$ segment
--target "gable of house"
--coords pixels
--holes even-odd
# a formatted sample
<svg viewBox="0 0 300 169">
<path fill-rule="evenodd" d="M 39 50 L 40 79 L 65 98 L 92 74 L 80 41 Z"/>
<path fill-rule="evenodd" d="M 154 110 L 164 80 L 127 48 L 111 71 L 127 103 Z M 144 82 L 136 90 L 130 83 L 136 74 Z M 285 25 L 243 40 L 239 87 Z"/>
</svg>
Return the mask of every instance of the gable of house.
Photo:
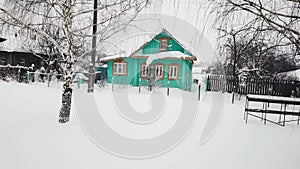
<svg viewBox="0 0 300 169">
<path fill-rule="evenodd" d="M 131 55 L 132 57 L 137 56 L 139 56 L 147 54 L 155 54 L 161 52 L 179 51 L 180 52 L 186 55 L 193 57 L 193 56 L 191 53 L 191 52 L 184 48 L 182 44 L 177 40 L 169 33 L 165 30 L 162 31 L 162 32 L 155 36 L 152 40 L 148 42 L 143 45 Z"/>
</svg>

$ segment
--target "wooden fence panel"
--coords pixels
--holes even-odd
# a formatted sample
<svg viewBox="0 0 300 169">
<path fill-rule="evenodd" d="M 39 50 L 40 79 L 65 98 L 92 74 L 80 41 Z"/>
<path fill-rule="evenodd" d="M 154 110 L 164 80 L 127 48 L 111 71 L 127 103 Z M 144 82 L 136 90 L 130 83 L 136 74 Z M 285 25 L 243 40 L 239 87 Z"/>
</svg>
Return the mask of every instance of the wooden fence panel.
<svg viewBox="0 0 300 169">
<path fill-rule="evenodd" d="M 245 82 L 240 84 L 239 79 L 235 79 L 232 77 L 219 76 L 213 75 L 209 75 L 207 78 L 207 90 L 210 91 L 223 91 L 223 90 L 230 93 L 234 91 L 234 90 L 238 93 L 245 95 L 247 94 L 268 95 L 279 96 L 283 96 L 287 97 L 294 96 L 300 97 L 300 81 L 291 81 L 278 79 L 264 78 L 249 78 L 244 81 Z"/>
</svg>

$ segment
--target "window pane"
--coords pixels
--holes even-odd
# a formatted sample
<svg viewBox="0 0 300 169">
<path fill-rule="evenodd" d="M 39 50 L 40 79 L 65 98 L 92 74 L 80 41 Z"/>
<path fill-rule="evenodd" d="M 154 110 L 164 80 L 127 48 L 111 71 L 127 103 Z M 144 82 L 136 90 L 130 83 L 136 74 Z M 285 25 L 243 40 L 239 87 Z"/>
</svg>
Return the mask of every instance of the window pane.
<svg viewBox="0 0 300 169">
<path fill-rule="evenodd" d="M 122 73 L 125 74 L 126 74 L 126 63 L 121 64 L 123 65 L 123 68 Z"/>
<path fill-rule="evenodd" d="M 169 77 L 175 79 L 177 79 L 178 75 L 178 66 L 170 66 L 170 73 Z"/>
<path fill-rule="evenodd" d="M 157 66 L 156 67 L 156 76 L 161 77 L 162 77 L 163 73 L 162 74 L 163 70 L 163 66 L 159 65 Z"/>
<path fill-rule="evenodd" d="M 146 65 L 142 65 L 142 76 L 147 76 L 148 74 L 148 67 Z"/>
<path fill-rule="evenodd" d="M 116 63 L 114 63 L 114 73 L 117 74 L 117 70 L 118 64 Z"/>
<path fill-rule="evenodd" d="M 117 74 L 122 75 L 126 75 L 127 73 L 127 64 L 125 63 L 114 63 L 114 70 L 113 68 L 114 74 L 119 75 Z"/>
<path fill-rule="evenodd" d="M 174 66 L 174 78 L 178 77 L 177 76 L 177 67 Z"/>
<path fill-rule="evenodd" d="M 160 76 L 164 75 L 163 74 L 163 68 L 164 67 L 160 66 Z"/>
<path fill-rule="evenodd" d="M 117 65 L 119 65 L 118 68 L 118 72 L 117 70 L 118 74 L 120 74 L 122 69 L 120 64 Z"/>
<path fill-rule="evenodd" d="M 168 47 L 168 41 L 164 39 L 160 41 L 160 50 L 163 51 L 167 51 Z"/>
</svg>

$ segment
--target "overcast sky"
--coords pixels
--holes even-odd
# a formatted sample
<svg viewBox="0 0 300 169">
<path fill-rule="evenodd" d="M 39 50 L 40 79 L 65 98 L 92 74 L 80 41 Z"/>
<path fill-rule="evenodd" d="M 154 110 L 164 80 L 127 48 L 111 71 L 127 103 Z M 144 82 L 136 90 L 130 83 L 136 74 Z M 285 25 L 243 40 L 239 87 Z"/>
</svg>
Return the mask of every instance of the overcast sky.
<svg viewBox="0 0 300 169">
<path fill-rule="evenodd" d="M 210 9 L 207 0 L 164 0 L 161 2 L 151 1 L 152 4 L 140 14 L 133 24 L 119 33 L 114 37 L 107 41 L 106 45 L 99 47 L 99 50 L 104 50 L 111 53 L 125 52 L 127 55 L 136 50 L 141 45 L 152 38 L 156 34 L 160 32 L 163 28 L 167 29 L 170 33 L 191 50 L 198 58 L 197 64 L 199 61 L 206 62 L 211 62 L 214 56 L 214 48 L 216 41 L 216 31 L 212 30 L 212 25 L 214 18 L 210 13 Z M 22 41 L 20 36 L 16 37 L 14 30 L 9 32 L 1 32 L 0 36 L 7 38 L 8 40 L 1 44 L 2 49 L 10 51 L 19 50 L 22 45 Z"/>
<path fill-rule="evenodd" d="M 212 62 L 214 55 L 214 47 L 216 43 L 216 32 L 212 27 L 214 18 L 210 13 L 207 1 L 181 0 L 176 1 L 172 0 L 165 0 L 161 3 L 152 3 L 150 7 L 143 11 L 136 20 L 128 27 L 119 33 L 114 37 L 110 39 L 109 43 L 105 48 L 109 54 L 119 53 L 126 53 L 127 56 L 138 48 L 144 43 L 152 38 L 164 28 L 168 30 L 171 34 L 191 50 L 196 55 L 198 59 L 197 63 L 202 62 Z"/>
</svg>

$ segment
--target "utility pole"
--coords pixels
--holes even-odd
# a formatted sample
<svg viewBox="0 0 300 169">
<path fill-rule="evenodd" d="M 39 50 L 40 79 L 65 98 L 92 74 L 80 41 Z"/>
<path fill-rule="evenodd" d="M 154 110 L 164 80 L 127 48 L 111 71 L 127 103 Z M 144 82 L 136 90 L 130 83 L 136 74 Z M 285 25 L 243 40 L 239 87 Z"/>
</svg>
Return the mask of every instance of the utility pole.
<svg viewBox="0 0 300 169">
<path fill-rule="evenodd" d="M 89 65 L 89 76 L 88 89 L 88 93 L 93 92 L 94 92 L 94 88 L 95 74 L 95 65 L 96 49 L 96 45 L 97 23 L 97 0 L 94 0 L 94 5 L 93 22 L 93 28 L 92 45 L 92 55 L 91 60 L 92 58 L 92 64 Z"/>
</svg>

